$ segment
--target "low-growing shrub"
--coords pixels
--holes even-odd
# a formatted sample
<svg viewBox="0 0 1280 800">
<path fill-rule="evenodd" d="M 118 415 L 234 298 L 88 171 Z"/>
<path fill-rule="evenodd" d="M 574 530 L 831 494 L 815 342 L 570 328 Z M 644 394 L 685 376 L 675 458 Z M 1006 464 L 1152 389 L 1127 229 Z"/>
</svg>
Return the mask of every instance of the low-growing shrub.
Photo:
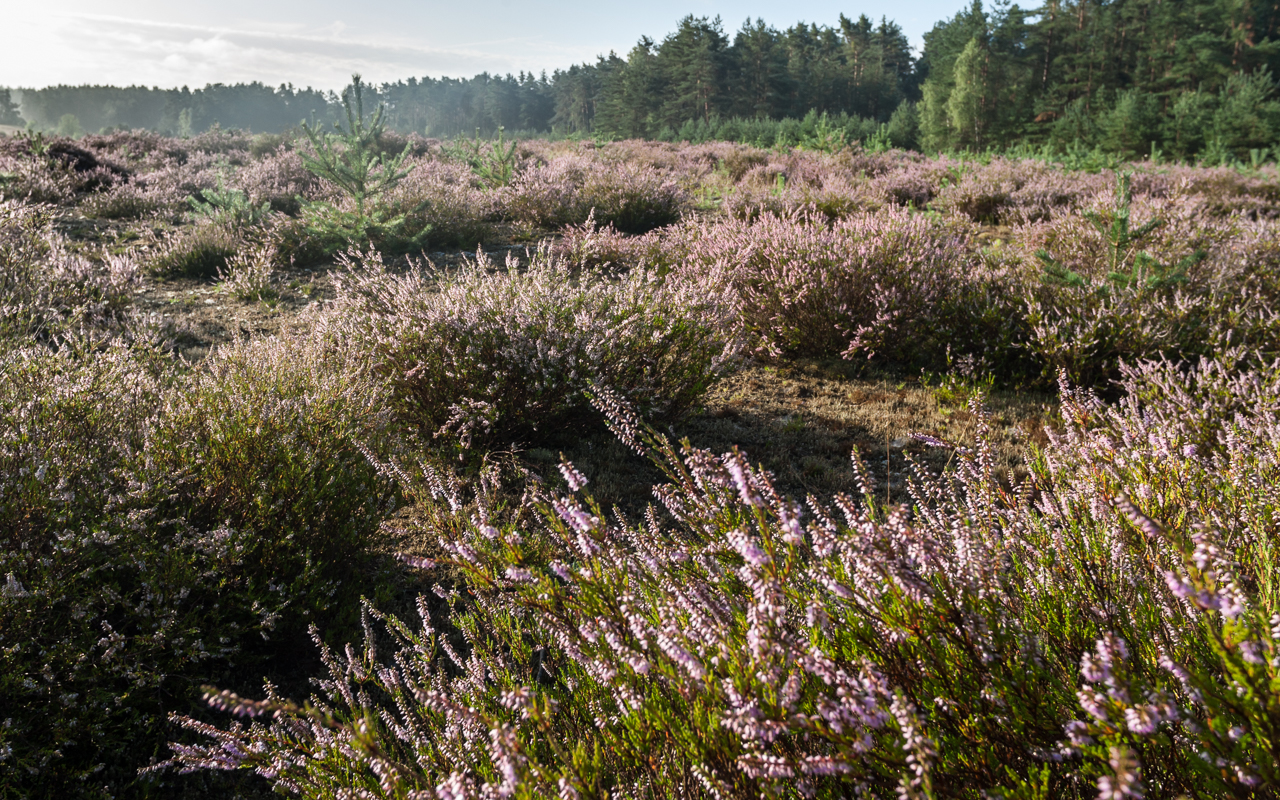
<svg viewBox="0 0 1280 800">
<path fill-rule="evenodd" d="M 275 247 L 267 241 L 240 252 L 228 259 L 226 271 L 219 273 L 219 288 L 231 294 L 239 300 L 269 302 L 275 300 L 280 294 L 275 282 L 274 263 L 276 256 Z"/>
<path fill-rule="evenodd" d="M 1237 261 L 1253 262 L 1258 252 L 1240 240 L 1232 220 L 1201 219 L 1194 201 L 1181 208 L 1177 197 L 1155 205 L 1132 201 L 1129 175 L 1121 175 L 1111 205 L 1059 220 L 1021 237 L 1025 248 L 1039 232 L 1050 246 L 1035 252 L 1043 270 L 1041 285 L 1028 292 L 1026 317 L 1029 328 L 1029 347 L 1039 356 L 1048 375 L 1064 369 L 1075 381 L 1096 386 L 1116 376 L 1121 362 L 1163 356 L 1179 360 L 1220 353 L 1233 344 L 1251 347 L 1259 360 L 1268 360 L 1280 352 L 1280 318 L 1269 306 L 1265 290 L 1269 269 L 1255 262 L 1244 268 Z M 1173 213 L 1168 217 L 1154 213 L 1162 207 Z"/>
<path fill-rule="evenodd" d="M 1013 162 L 1003 159 L 992 159 L 988 164 L 967 164 L 956 182 L 942 188 L 932 202 L 934 208 L 951 213 L 963 214 L 975 222 L 990 225 L 1042 220 L 1061 214 L 1092 194 L 1106 191 L 1105 178 L 1063 172 L 1037 162 Z"/>
<path fill-rule="evenodd" d="M 901 210 L 848 217 L 829 227 L 810 216 L 763 216 L 754 222 L 732 221 L 706 224 L 683 234 L 688 248 L 672 275 L 678 281 L 704 285 L 730 296 L 730 316 L 734 332 L 749 337 L 753 351 L 775 359 L 785 355 L 849 356 L 876 352 L 910 361 L 933 344 L 929 333 L 949 294 L 965 281 L 968 271 L 964 255 L 968 249 L 965 228 L 945 225 Z"/>
<path fill-rule="evenodd" d="M 0 353 L 0 514 L 0 627 L 1 787 L 15 796 L 114 796 L 155 790 L 136 770 L 157 759 L 166 736 L 165 712 L 194 707 L 194 687 L 211 680 L 238 680 L 246 667 L 256 679 L 268 656 L 293 655 L 306 624 L 322 618 L 336 631 L 368 582 L 359 577 L 368 543 L 389 510 L 393 490 L 368 458 L 396 453 L 381 386 L 319 326 L 315 334 L 239 344 L 213 351 L 196 374 L 181 375 L 174 360 L 147 345 L 107 347 L 65 341 L 59 352 L 30 346 Z"/>
<path fill-rule="evenodd" d="M 584 223 L 591 214 L 600 225 L 611 224 L 624 233 L 642 233 L 678 221 L 686 195 L 673 180 L 654 169 L 622 163 L 599 162 L 582 155 L 568 155 L 557 158 L 544 167 L 527 170 L 517 175 L 501 195 L 502 210 L 508 217 L 527 224 L 549 226 Z"/>
<path fill-rule="evenodd" d="M 153 188 L 134 181 L 113 187 L 108 191 L 92 194 L 79 203 L 78 209 L 87 217 L 102 219 L 138 219 L 165 212 L 172 214 L 182 206 L 181 199 L 163 188 Z"/>
<path fill-rule="evenodd" d="M 695 796 L 718 797 L 891 795 L 910 797 L 1040 796 L 1267 796 L 1280 786 L 1270 733 L 1277 724 L 1276 461 L 1280 446 L 1269 412 L 1240 414 L 1217 436 L 1185 422 L 1184 405 L 1215 421 L 1252 396 L 1275 397 L 1277 365 L 1242 382 L 1209 363 L 1187 373 L 1153 364 L 1128 373 L 1128 400 L 1114 408 L 1064 384 L 1063 426 L 1035 460 L 1032 482 L 1010 489 L 994 471 L 982 426 L 976 448 L 957 448 L 954 470 L 940 478 L 916 472 L 913 511 L 877 507 L 870 478 L 855 459 L 866 497 L 795 503 L 735 451 L 719 457 L 645 433 L 614 395 L 598 396 L 623 441 L 657 458 L 671 481 L 654 492 L 671 517 L 634 522 L 610 517 L 581 490 L 588 481 L 568 463 L 561 466 L 570 494 L 539 490 L 540 522 L 506 523 L 479 491 L 480 512 L 439 535 L 440 560 L 406 559 L 422 568 L 455 570 L 466 589 L 436 587 L 453 610 L 446 618 L 421 603 L 422 629 L 382 617 L 397 649 L 387 654 L 369 629 L 363 648 L 323 652 L 329 673 L 305 709 L 271 692 L 261 703 L 211 691 L 211 705 L 256 719 L 249 727 L 184 724 L 209 738 L 204 746 L 175 746 L 173 763 L 188 769 L 256 769 L 279 789 L 312 797 L 367 792 L 384 796 Z M 416 490 L 460 510 L 465 502 L 437 476 Z M 458 652 L 444 626 L 460 627 L 468 649 Z M 1176 402 L 1166 402 L 1158 387 L 1173 388 Z"/>
<path fill-rule="evenodd" d="M 154 275 L 167 278 L 178 277 L 207 280 L 216 278 L 227 266 L 228 260 L 235 256 L 244 243 L 238 232 L 225 224 L 203 223 L 177 229 L 155 246 L 147 261 L 148 270 Z"/>
<path fill-rule="evenodd" d="M 724 155 L 720 163 L 734 182 L 740 181 L 750 169 L 767 164 L 767 153 L 760 149 L 745 147 L 735 147 Z"/>
<path fill-rule="evenodd" d="M 318 200 L 317 191 L 321 182 L 306 168 L 300 155 L 294 150 L 268 154 L 239 170 L 231 178 L 232 185 L 246 193 L 251 204 L 257 206 L 267 202 L 272 210 L 294 216 L 300 212 L 302 199 Z"/>
<path fill-rule="evenodd" d="M 493 234 L 491 219 L 495 215 L 493 194 L 480 189 L 468 169 L 460 165 L 425 159 L 414 159 L 407 162 L 409 173 L 404 180 L 387 194 L 386 203 L 393 213 L 405 214 L 419 229 L 427 231 L 424 243 L 439 247 L 453 246 L 472 249 L 489 240 Z"/>
<path fill-rule="evenodd" d="M 656 230 L 640 236 L 623 235 L 610 225 L 598 226 L 592 216 L 581 225 L 570 225 L 565 227 L 560 238 L 554 245 L 553 254 L 564 257 L 572 264 L 587 268 L 607 267 L 622 270 L 639 267 L 667 272 L 680 258 L 682 250 L 677 243 L 680 234 L 670 229 Z"/>
<path fill-rule="evenodd" d="M 223 674 L 210 662 L 225 664 L 227 627 L 251 626 L 252 614 L 225 616 L 218 625 L 205 614 L 221 583 L 207 571 L 236 557 L 225 531 L 197 529 L 133 504 L 129 496 L 148 431 L 166 390 L 164 369 L 117 348 L 84 361 L 65 348 L 56 355 L 43 348 L 25 348 L 0 355 L 5 380 L 0 383 L 0 510 L 6 522 L 0 535 L 0 570 L 7 578 L 0 596 L 0 695 L 6 712 L 0 735 L 5 790 L 17 796 L 110 796 L 110 787 L 136 783 L 135 768 L 154 754 L 163 734 L 157 714 L 176 706 L 165 701 L 174 686 L 165 679 L 182 672 L 205 676 Z"/>
<path fill-rule="evenodd" d="M 170 459 L 170 481 L 189 481 L 193 505 L 186 510 L 186 519 L 225 522 L 256 532 L 257 562 L 278 586 L 313 586 L 311 571 L 336 577 L 333 566 L 355 558 L 386 512 L 393 494 L 365 455 L 369 452 L 387 452 L 394 441 L 388 397 L 359 352 L 350 349 L 324 319 L 316 318 L 309 333 L 240 342 L 217 349 L 188 380 L 166 409 L 167 436 L 173 437 L 154 457 L 161 463 Z"/>
<path fill-rule="evenodd" d="M 503 269 L 481 257 L 454 274 L 426 274 L 417 266 L 404 276 L 389 273 L 376 255 L 344 259 L 348 271 L 334 275 L 338 294 L 334 312 L 345 321 L 346 337 L 371 357 L 377 371 L 390 384 L 401 416 L 426 432 L 468 444 L 548 435 L 582 415 L 585 405 L 584 390 L 596 383 L 619 391 L 649 412 L 670 415 L 687 408 L 733 363 L 734 345 L 719 329 L 717 298 L 698 287 L 662 283 L 653 273 L 637 270 L 619 279 L 588 271 L 576 272 L 543 249 L 522 266 L 511 256 Z"/>
<path fill-rule="evenodd" d="M 100 262 L 70 251 L 66 241 L 54 230 L 50 209 L 13 201 L 0 201 L 0 339 L 50 339 L 71 331 L 118 328 L 126 323 L 139 270 L 132 257 L 102 254 Z"/>
</svg>

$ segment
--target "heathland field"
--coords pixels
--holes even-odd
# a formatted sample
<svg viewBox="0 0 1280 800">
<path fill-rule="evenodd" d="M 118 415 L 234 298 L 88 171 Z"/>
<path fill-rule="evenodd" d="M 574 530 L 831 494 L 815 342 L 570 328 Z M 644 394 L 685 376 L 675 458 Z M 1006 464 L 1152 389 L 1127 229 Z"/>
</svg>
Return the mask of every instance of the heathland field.
<svg viewBox="0 0 1280 800">
<path fill-rule="evenodd" d="M 767 151 L 730 143 L 438 141 L 383 132 L 376 120 L 338 134 L 256 135 L 217 130 L 182 140 L 141 132 L 0 141 L 0 797 L 261 797 L 275 790 L 314 798 L 615 797 L 1276 797 L 1280 783 L 1280 176 L 1273 167 L 1206 168 L 1145 161 L 1086 171 L 1043 160 L 935 156 L 856 145 Z"/>
</svg>

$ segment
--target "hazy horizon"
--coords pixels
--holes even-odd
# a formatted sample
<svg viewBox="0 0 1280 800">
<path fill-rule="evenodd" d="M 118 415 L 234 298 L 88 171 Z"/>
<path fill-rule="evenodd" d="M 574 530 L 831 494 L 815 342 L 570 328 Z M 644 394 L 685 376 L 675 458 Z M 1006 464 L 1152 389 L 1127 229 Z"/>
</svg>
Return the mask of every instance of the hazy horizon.
<svg viewBox="0 0 1280 800">
<path fill-rule="evenodd" d="M 748 18 L 757 18 L 783 29 L 799 22 L 836 25 L 840 14 L 896 20 L 917 49 L 933 24 L 960 11 L 966 0 L 928 0 L 896 5 L 883 1 L 853 7 L 826 0 L 729 2 L 656 2 L 618 6 L 573 0 L 559 3 L 494 0 L 469 4 L 418 3 L 372 0 L 354 17 L 351 6 L 330 1 L 257 3 L 235 0 L 215 4 L 204 0 L 179 5 L 152 0 L 66 1 L 54 12 L 27 5 L 3 13 L 9 35 L 0 53 L 0 86 L 32 89 L 55 85 L 141 85 L 168 88 L 253 82 L 337 91 L 357 72 L 373 83 L 428 76 L 468 77 L 480 73 L 551 72 L 613 52 L 624 56 L 643 34 L 661 41 L 686 14 L 721 18 L 729 36 Z"/>
</svg>

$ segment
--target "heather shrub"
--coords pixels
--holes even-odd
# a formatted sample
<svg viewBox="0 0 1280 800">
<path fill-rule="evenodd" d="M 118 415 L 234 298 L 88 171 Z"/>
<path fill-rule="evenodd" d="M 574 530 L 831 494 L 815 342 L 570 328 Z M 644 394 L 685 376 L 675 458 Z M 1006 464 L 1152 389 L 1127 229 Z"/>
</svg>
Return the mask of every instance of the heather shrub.
<svg viewBox="0 0 1280 800">
<path fill-rule="evenodd" d="M 780 171 L 773 170 L 768 166 L 752 170 L 742 182 L 721 199 L 720 210 L 725 216 L 750 223 L 765 215 L 782 216 L 803 212 L 802 201 L 797 198 L 797 192 L 787 190 L 785 180 Z M 763 176 L 771 176 L 772 183 L 766 183 Z"/>
<path fill-rule="evenodd" d="M 0 700 L 6 711 L 0 730 L 6 790 L 16 796 L 117 796 L 122 792 L 146 793 L 147 780 L 138 778 L 137 768 L 156 758 L 168 732 L 162 718 L 167 711 L 192 707 L 191 683 L 228 679 L 233 664 L 252 661 L 244 646 L 269 635 L 298 597 L 292 586 L 275 587 L 246 553 L 251 536 L 220 521 L 205 525 L 190 521 L 168 495 L 173 486 L 146 462 L 156 455 L 149 441 L 156 433 L 173 377 L 170 360 L 145 348 L 75 349 L 65 346 L 57 353 L 29 347 L 4 354 L 0 434 L 0 505 L 7 523 L 0 537 L 0 571 L 7 581 L 0 593 Z"/>
<path fill-rule="evenodd" d="M 1062 370 L 1085 385 L 1098 386 L 1115 377 L 1122 362 L 1163 356 L 1177 360 L 1215 354 L 1234 344 L 1246 344 L 1263 360 L 1280 354 L 1280 317 L 1258 298 L 1197 288 L 1154 288 L 1139 284 L 1119 287 L 1107 280 L 1094 280 L 1083 286 L 1043 286 L 1028 294 L 1026 313 L 1030 346 L 1045 370 Z"/>
<path fill-rule="evenodd" d="M 1150 204 L 1143 208 L 1131 200 L 1128 176 L 1121 174 L 1112 208 L 1086 211 L 1082 216 L 1054 222 L 1046 239 L 1063 247 L 1036 251 L 1044 270 L 1043 285 L 1028 293 L 1026 318 L 1031 332 L 1029 344 L 1050 372 L 1064 370 L 1076 381 L 1094 386 L 1115 375 L 1121 361 L 1165 356 L 1179 360 L 1218 353 L 1231 344 L 1250 346 L 1263 360 L 1277 353 L 1279 321 L 1261 293 L 1245 290 L 1257 288 L 1259 272 L 1222 264 L 1224 245 L 1234 238 L 1230 221 L 1196 219 L 1194 204 L 1190 209 L 1167 205 L 1176 215 L 1172 219 L 1151 215 Z"/>
<path fill-rule="evenodd" d="M 247 131 L 238 129 L 223 129 L 216 124 L 210 129 L 185 140 L 185 149 L 189 152 L 226 156 L 234 160 L 244 160 L 253 144 L 253 135 Z"/>
<path fill-rule="evenodd" d="M 955 180 L 957 172 L 957 166 L 947 158 L 941 158 L 924 161 L 906 161 L 897 169 L 890 170 L 871 178 L 870 182 L 872 189 L 883 193 L 890 201 L 900 205 L 921 209 L 926 208 L 941 189 Z"/>
<path fill-rule="evenodd" d="M 161 277 L 180 277 L 206 280 L 216 278 L 243 245 L 243 241 L 234 227 L 216 222 L 203 222 L 174 230 L 151 247 L 147 257 L 147 268 L 154 275 Z"/>
<path fill-rule="evenodd" d="M 404 213 L 427 233 L 424 241 L 433 245 L 473 248 L 492 237 L 492 225 L 489 220 L 497 214 L 492 194 L 479 188 L 469 170 L 459 165 L 424 159 L 412 159 L 406 162 L 410 173 L 387 196 L 385 202 L 393 213 Z"/>
<path fill-rule="evenodd" d="M 221 157 L 195 151 L 182 159 L 166 159 L 153 169 L 138 176 L 135 180 L 152 192 L 170 197 L 176 196 L 183 203 L 188 196 L 202 197 L 204 191 L 218 190 L 231 166 Z"/>
<path fill-rule="evenodd" d="M 899 210 L 847 217 L 829 227 L 809 216 L 781 217 L 767 214 L 752 222 L 732 220 L 705 225 L 687 233 L 688 251 L 672 275 L 682 283 L 705 286 L 728 295 L 732 331 L 747 337 L 754 352 L 773 358 L 794 355 L 880 354 L 887 358 L 913 359 L 929 350 L 928 333 L 946 297 L 965 277 L 966 230 Z"/>
<path fill-rule="evenodd" d="M 597 226 L 593 214 L 581 225 L 568 225 L 562 231 L 561 237 L 553 244 L 552 254 L 566 259 L 573 265 L 594 269 L 607 267 L 620 270 L 639 267 L 667 272 L 683 255 L 682 236 L 685 232 L 677 226 L 653 231 L 639 236 L 632 236 L 620 233 L 611 225 Z"/>
<path fill-rule="evenodd" d="M 342 630 L 344 612 L 370 582 L 360 576 L 368 543 L 388 510 L 393 493 L 365 453 L 395 454 L 383 390 L 320 324 L 317 333 L 219 348 L 191 376 L 178 373 L 173 360 L 148 345 L 95 347 L 65 341 L 60 351 L 17 347 L 0 356 L 0 509 L 7 521 L 0 542 L 0 703 L 5 709 L 0 744 L 6 763 L 6 789 L 18 796 L 115 796 L 149 791 L 136 769 L 156 759 L 166 734 L 164 713 L 192 707 L 192 687 L 211 680 L 230 680 L 293 648 L 307 621 L 328 620 L 327 629 Z"/>
<path fill-rule="evenodd" d="M 158 191 L 136 182 L 119 184 L 107 191 L 90 195 L 78 204 L 78 209 L 87 217 L 102 219 L 138 219 L 165 212 L 172 214 L 180 207 L 181 199 L 174 197 L 173 193 L 163 190 Z"/>
<path fill-rule="evenodd" d="M 117 163 L 135 167 L 154 163 L 153 159 L 185 159 L 190 141 L 162 135 L 156 132 L 138 129 L 117 131 L 103 134 L 87 134 L 79 140 L 80 145 L 94 152 L 107 155 Z"/>
<path fill-rule="evenodd" d="M 291 143 L 289 137 L 283 134 L 260 133 L 253 136 L 248 149 L 251 156 L 258 160 L 266 156 L 270 156 L 283 149 Z"/>
<path fill-rule="evenodd" d="M 345 335 L 371 358 L 376 372 L 390 385 L 400 417 L 424 433 L 464 445 L 545 437 L 581 418 L 586 402 L 583 392 L 592 384 L 607 386 L 627 396 L 649 413 L 671 416 L 689 407 L 734 360 L 734 340 L 720 332 L 716 297 L 699 287 L 663 283 L 651 273 L 638 269 L 618 279 L 585 270 L 577 272 L 543 248 L 522 266 L 511 257 L 501 269 L 482 256 L 455 274 L 427 273 L 417 266 L 403 276 L 389 273 L 376 255 L 344 260 L 347 271 L 336 275 L 336 312 L 344 321 Z"/>
<path fill-rule="evenodd" d="M 36 338 L 48 339 L 77 330 L 119 328 L 126 323 L 131 302 L 131 293 L 138 278 L 138 266 L 131 257 L 103 254 L 97 261 L 71 251 L 66 241 L 54 231 L 51 209 L 12 201 L 0 201 L 0 338 L 19 340 Z"/>
<path fill-rule="evenodd" d="M 154 753 L 163 736 L 159 714 L 172 707 L 173 677 L 184 672 L 207 677 L 222 674 L 212 663 L 226 664 L 228 630 L 253 626 L 253 614 L 209 615 L 207 605 L 218 595 L 220 581 L 206 572 L 236 557 L 225 531 L 199 530 L 145 508 L 129 496 L 142 487 L 129 479 L 138 466 L 149 426 L 166 389 L 159 359 L 135 359 L 118 347 L 88 360 L 39 348 L 21 348 L 1 354 L 0 506 L 7 521 L 0 536 L 0 570 L 7 578 L 0 595 L 0 694 L 5 710 L 0 747 L 5 756 L 5 789 L 17 796 L 107 796 L 111 787 L 136 783 L 135 767 Z"/>
<path fill-rule="evenodd" d="M 743 147 L 735 147 L 723 156 L 720 163 L 734 182 L 740 181 L 750 169 L 767 164 L 767 155 L 764 151 L 753 148 Z"/>
<path fill-rule="evenodd" d="M 25 143 L 19 139 L 0 142 L 0 191 L 6 199 L 20 198 L 34 204 L 68 204 L 74 202 L 76 194 L 76 186 L 73 175 L 66 170 L 52 169 L 41 159 L 33 157 Z"/>
<path fill-rule="evenodd" d="M 279 294 L 275 279 L 274 263 L 277 257 L 275 248 L 271 242 L 260 242 L 233 255 L 227 261 L 226 271 L 219 271 L 219 288 L 242 301 L 260 301 L 269 303 L 278 298 Z"/>
<path fill-rule="evenodd" d="M 323 607 L 330 601 L 315 588 L 318 574 L 336 578 L 334 566 L 355 558 L 382 518 L 393 495 L 364 454 L 385 451 L 394 444 L 387 397 L 364 363 L 365 357 L 344 345 L 325 320 L 316 318 L 309 333 L 242 342 L 216 349 L 169 403 L 165 446 L 157 447 L 156 460 L 170 462 L 173 476 L 190 487 L 189 521 L 221 522 L 255 532 L 255 563 L 279 585 L 317 592 L 310 600 Z"/>
<path fill-rule="evenodd" d="M 675 182 L 654 169 L 630 164 L 601 162 L 582 155 L 564 155 L 553 160 L 547 166 L 527 170 L 517 175 L 500 196 L 504 215 L 527 225 L 556 226 L 584 223 L 591 213 L 599 224 L 612 224 L 621 232 L 638 234 L 678 221 L 686 195 Z"/>
<path fill-rule="evenodd" d="M 272 152 L 236 171 L 231 179 L 232 185 L 245 193 L 251 205 L 258 206 L 267 202 L 273 211 L 295 215 L 301 210 L 301 198 L 314 199 L 319 182 L 313 174 L 307 170 L 301 156 L 295 151 L 289 150 L 281 152 Z"/>
<path fill-rule="evenodd" d="M 1134 183 L 1136 191 L 1158 197 L 1179 194 L 1198 196 L 1203 204 L 1202 214 L 1221 216 L 1239 215 L 1266 219 L 1275 218 L 1280 198 L 1280 183 L 1275 172 L 1270 170 L 1247 174 L 1237 170 L 1223 167 L 1195 167 L 1174 165 L 1155 171 L 1137 171 Z"/>
<path fill-rule="evenodd" d="M 986 224 L 1006 224 L 1047 219 L 1060 214 L 1078 202 L 1082 196 L 1097 188 L 1087 177 L 1076 174 L 1066 174 L 1039 162 L 994 159 L 985 165 L 969 165 L 956 182 L 944 187 L 933 200 L 933 207 L 945 213 L 963 214 L 976 222 Z"/>
<path fill-rule="evenodd" d="M 257 720 L 218 729 L 187 722 L 208 744 L 175 747 L 173 763 L 189 768 L 258 770 L 280 789 L 306 795 L 433 792 L 438 797 L 529 795 L 831 796 L 898 793 L 902 796 L 1244 796 L 1275 791 L 1277 776 L 1268 732 L 1276 725 L 1275 490 L 1276 429 L 1267 411 L 1239 414 L 1206 444 L 1204 429 L 1181 415 L 1188 404 L 1200 419 L 1220 419 L 1251 397 L 1274 395 L 1277 365 L 1249 378 L 1207 361 L 1189 370 L 1151 363 L 1127 372 L 1127 399 L 1114 407 L 1063 384 L 1063 428 L 1036 457 L 1030 483 L 1010 489 L 993 469 L 982 426 L 976 448 L 956 448 L 954 467 L 942 478 L 916 473 L 913 510 L 879 508 L 871 479 L 854 459 L 866 497 L 794 503 L 735 451 L 718 457 L 644 432 L 614 395 L 597 396 L 623 441 L 656 458 L 670 481 L 654 491 L 669 517 L 630 521 L 606 514 L 583 490 L 588 480 L 567 463 L 561 467 L 569 492 L 536 489 L 533 518 L 510 521 L 483 486 L 470 502 L 437 475 L 413 490 L 455 508 L 458 524 L 440 527 L 438 560 L 406 559 L 423 569 L 453 569 L 467 588 L 437 588 L 451 612 L 420 603 L 421 629 L 382 616 L 395 648 L 389 653 L 368 627 L 364 647 L 323 651 L 329 673 L 306 709 L 270 692 L 263 703 L 211 692 L 211 704 Z M 460 628 L 468 646 L 460 653 L 446 631 Z"/>
</svg>

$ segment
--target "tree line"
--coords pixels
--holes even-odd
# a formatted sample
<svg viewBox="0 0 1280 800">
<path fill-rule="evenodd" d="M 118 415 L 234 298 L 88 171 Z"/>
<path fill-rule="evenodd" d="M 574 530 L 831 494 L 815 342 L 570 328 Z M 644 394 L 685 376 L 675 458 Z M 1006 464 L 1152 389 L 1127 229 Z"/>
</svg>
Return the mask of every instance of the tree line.
<svg viewBox="0 0 1280 800">
<path fill-rule="evenodd" d="M 1126 157 L 1167 154 L 1178 158 L 1235 153 L 1274 146 L 1280 138 L 1280 106 L 1274 74 L 1280 63 L 1280 3 L 1257 0 L 1050 0 L 1032 12 L 1007 3 L 995 3 L 989 12 L 976 0 L 969 8 L 931 29 L 915 71 L 922 81 L 918 110 L 920 145 L 930 149 L 984 149 L 1026 143 L 1049 146 L 1056 151 L 1091 146 Z"/>
<path fill-rule="evenodd" d="M 661 42 L 645 36 L 623 57 L 614 53 L 552 73 L 409 79 L 376 87 L 391 129 L 441 137 L 497 132 L 671 139 L 729 137 L 773 145 L 817 113 L 858 139 L 874 131 L 889 144 L 933 150 L 981 150 L 1031 144 L 1052 149 L 1097 148 L 1123 156 L 1235 157 L 1280 143 L 1280 106 L 1274 74 L 1280 70 L 1280 3 L 1275 0 L 1049 0 L 1030 10 L 1004 0 L 971 5 L 933 27 L 917 55 L 895 21 L 841 15 L 835 25 L 797 24 L 781 30 L 755 18 L 728 34 L 719 18 L 687 16 Z M 332 118 L 340 105 L 336 93 L 254 83 L 175 90 L 60 86 L 20 92 L 22 116 L 33 127 L 69 132 L 139 126 L 181 136 L 217 125 L 278 133 L 306 119 Z"/>
</svg>

